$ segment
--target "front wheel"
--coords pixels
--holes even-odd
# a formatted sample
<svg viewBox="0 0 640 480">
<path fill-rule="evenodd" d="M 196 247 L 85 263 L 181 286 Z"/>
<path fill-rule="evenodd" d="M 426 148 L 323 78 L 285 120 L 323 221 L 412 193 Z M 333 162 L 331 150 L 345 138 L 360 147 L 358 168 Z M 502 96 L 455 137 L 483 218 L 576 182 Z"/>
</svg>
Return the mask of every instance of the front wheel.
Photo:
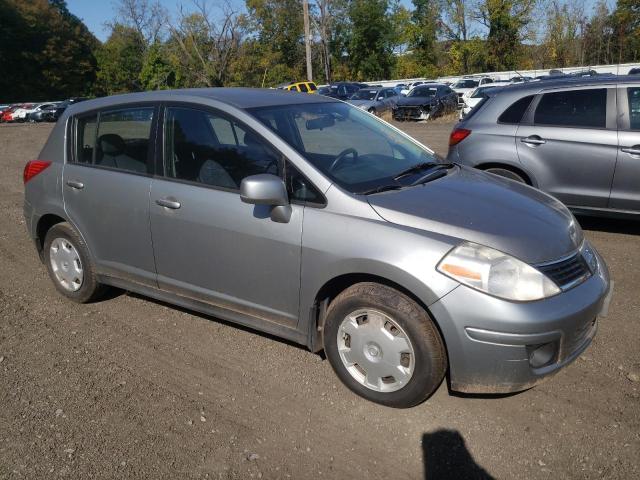
<svg viewBox="0 0 640 480">
<path fill-rule="evenodd" d="M 353 285 L 337 296 L 329 306 L 323 333 L 325 353 L 336 374 L 347 387 L 357 394 L 373 402 L 397 408 L 407 408 L 421 403 L 433 393 L 443 380 L 447 366 L 446 351 L 438 330 L 426 311 L 409 297 L 394 289 L 380 284 L 366 282 Z"/>
</svg>

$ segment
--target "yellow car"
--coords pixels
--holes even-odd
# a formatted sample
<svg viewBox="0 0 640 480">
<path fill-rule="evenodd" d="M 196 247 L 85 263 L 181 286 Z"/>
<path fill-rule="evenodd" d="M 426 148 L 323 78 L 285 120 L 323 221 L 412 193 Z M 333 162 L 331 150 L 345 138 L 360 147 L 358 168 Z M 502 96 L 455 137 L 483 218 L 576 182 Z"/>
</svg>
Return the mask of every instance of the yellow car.
<svg viewBox="0 0 640 480">
<path fill-rule="evenodd" d="M 313 94 L 317 93 L 317 87 L 314 82 L 306 81 L 299 82 L 291 82 L 284 84 L 280 85 L 275 88 L 296 92 L 300 92 Z"/>
</svg>

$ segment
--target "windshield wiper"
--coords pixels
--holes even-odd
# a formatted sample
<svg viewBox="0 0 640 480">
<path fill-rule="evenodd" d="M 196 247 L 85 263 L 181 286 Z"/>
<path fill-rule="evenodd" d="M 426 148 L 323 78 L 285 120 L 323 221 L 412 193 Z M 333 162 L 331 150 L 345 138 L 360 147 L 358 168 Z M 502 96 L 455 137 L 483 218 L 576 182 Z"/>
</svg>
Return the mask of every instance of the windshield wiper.
<svg viewBox="0 0 640 480">
<path fill-rule="evenodd" d="M 402 185 L 394 184 L 388 184 L 386 185 L 381 185 L 379 186 L 359 193 L 363 195 L 366 195 L 378 193 L 391 190 L 399 190 L 403 188 L 403 186 Z"/>
<path fill-rule="evenodd" d="M 424 162 L 421 162 L 398 173 L 394 178 L 395 181 L 405 176 L 412 174 L 417 173 L 423 170 L 436 168 L 440 170 L 441 169 L 449 169 L 454 165 L 450 163 Z"/>
<path fill-rule="evenodd" d="M 428 182 L 442 177 L 447 175 L 447 171 L 443 168 L 438 168 L 440 169 L 433 170 L 420 177 L 408 186 L 414 186 Z"/>
</svg>

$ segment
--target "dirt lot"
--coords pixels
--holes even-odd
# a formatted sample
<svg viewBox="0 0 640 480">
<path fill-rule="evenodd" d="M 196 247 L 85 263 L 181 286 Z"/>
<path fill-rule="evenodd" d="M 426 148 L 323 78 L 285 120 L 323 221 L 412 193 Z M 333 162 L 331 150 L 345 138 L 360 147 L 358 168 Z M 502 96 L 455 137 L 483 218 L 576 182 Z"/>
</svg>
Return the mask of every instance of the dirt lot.
<svg viewBox="0 0 640 480">
<path fill-rule="evenodd" d="M 454 397 L 444 384 L 428 402 L 409 410 L 394 410 L 365 402 L 340 385 L 327 362 L 303 348 L 210 318 L 125 293 L 92 305 L 76 305 L 62 299 L 55 291 L 28 238 L 22 218 L 22 169 L 26 160 L 36 158 L 51 125 L 0 125 L 0 352 L 0 478 L 296 478 L 376 479 L 499 478 L 546 479 L 569 478 L 640 478 L 640 325 L 640 223 L 580 219 L 589 238 L 606 258 L 616 283 L 609 316 L 601 320 L 599 333 L 590 349 L 575 363 L 544 384 L 526 392 L 506 397 Z M 406 124 L 401 126 L 444 154 L 451 125 Z"/>
</svg>

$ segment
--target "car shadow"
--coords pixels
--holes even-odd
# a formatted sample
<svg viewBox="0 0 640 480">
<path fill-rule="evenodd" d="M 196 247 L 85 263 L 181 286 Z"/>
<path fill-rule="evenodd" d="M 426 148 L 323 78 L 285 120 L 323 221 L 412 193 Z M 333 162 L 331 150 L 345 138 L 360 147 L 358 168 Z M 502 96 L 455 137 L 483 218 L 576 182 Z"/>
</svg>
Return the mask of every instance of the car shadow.
<svg viewBox="0 0 640 480">
<path fill-rule="evenodd" d="M 577 215 L 577 218 L 583 230 L 592 231 L 600 231 L 610 233 L 615 233 L 635 235 L 640 235 L 640 221 L 631 219 L 613 218 Z"/>
<path fill-rule="evenodd" d="M 476 463 L 467 448 L 464 440 L 460 433 L 454 430 L 441 429 L 431 433 L 425 433 L 422 437 L 422 448 L 424 468 L 424 480 L 463 479 L 489 480 L 494 478 L 483 468 Z"/>
</svg>

